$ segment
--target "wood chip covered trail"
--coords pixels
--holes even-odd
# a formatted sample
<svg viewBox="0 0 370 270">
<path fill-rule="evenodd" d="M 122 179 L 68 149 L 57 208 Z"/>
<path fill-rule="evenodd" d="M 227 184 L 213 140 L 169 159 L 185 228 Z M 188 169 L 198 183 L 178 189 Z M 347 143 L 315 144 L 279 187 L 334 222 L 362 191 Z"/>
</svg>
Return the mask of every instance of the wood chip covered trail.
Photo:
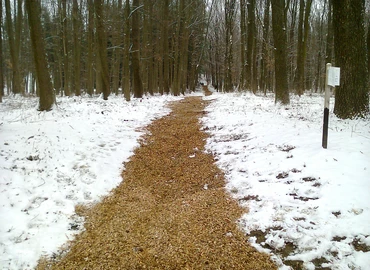
<svg viewBox="0 0 370 270">
<path fill-rule="evenodd" d="M 236 220 L 241 217 L 243 211 L 234 200 L 229 197 L 224 188 L 225 182 L 222 172 L 215 166 L 213 156 L 203 153 L 207 135 L 200 130 L 199 117 L 201 117 L 206 103 L 201 97 L 188 97 L 171 105 L 172 113 L 152 123 L 147 130 L 134 154 L 126 165 L 122 176 L 124 180 L 115 190 L 100 203 L 88 210 L 81 207 L 80 211 L 86 216 L 85 231 L 76 237 L 68 253 L 59 260 L 52 262 L 41 261 L 38 268 L 67 269 L 254 269 L 277 269 L 267 255 L 259 253 L 247 243 L 247 239 L 237 227 Z"/>
</svg>

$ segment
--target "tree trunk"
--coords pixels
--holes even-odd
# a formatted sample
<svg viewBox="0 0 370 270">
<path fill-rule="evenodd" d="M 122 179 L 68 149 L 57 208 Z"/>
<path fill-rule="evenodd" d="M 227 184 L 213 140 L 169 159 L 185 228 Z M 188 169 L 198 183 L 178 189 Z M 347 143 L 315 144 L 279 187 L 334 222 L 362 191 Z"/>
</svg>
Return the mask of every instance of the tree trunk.
<svg viewBox="0 0 370 270">
<path fill-rule="evenodd" d="M 21 34 L 16 31 L 21 31 L 21 27 L 15 27 L 16 29 L 14 30 L 12 17 L 11 14 L 10 0 L 5 0 L 6 20 L 7 31 L 8 37 L 10 54 L 11 58 L 12 74 L 12 90 L 14 94 L 19 94 L 23 92 L 22 89 L 21 77 L 19 65 L 19 55 L 20 41 L 17 37 Z M 18 4 L 18 14 L 14 16 L 15 20 L 13 21 L 20 22 L 15 19 L 21 17 L 21 11 Z"/>
<path fill-rule="evenodd" d="M 125 7 L 125 14 L 124 39 L 123 68 L 123 80 L 122 87 L 124 92 L 124 96 L 126 100 L 126 101 L 130 101 L 130 67 L 129 65 L 130 53 L 130 7 L 129 0 L 126 0 Z"/>
<path fill-rule="evenodd" d="M 158 91 L 157 90 L 155 79 L 158 75 L 156 72 L 156 67 L 155 54 L 156 54 L 154 46 L 155 42 L 155 31 L 153 15 L 154 3 L 153 1 L 149 1 L 149 30 L 148 41 L 149 53 L 150 53 L 148 61 L 148 90 L 151 95 Z"/>
<path fill-rule="evenodd" d="M 263 42 L 261 68 L 261 80 L 262 90 L 266 96 L 266 94 L 268 85 L 268 66 L 267 68 L 269 56 L 268 50 L 269 42 L 268 43 L 269 36 L 269 32 L 270 24 L 269 26 L 270 18 L 270 0 L 265 0 L 264 10 L 263 29 Z"/>
<path fill-rule="evenodd" d="M 28 19 L 30 30 L 31 40 L 32 44 L 32 48 L 35 64 L 37 80 L 37 85 L 39 89 L 40 97 L 39 110 L 42 111 L 51 109 L 54 101 L 53 94 L 52 85 L 49 74 L 45 51 L 44 42 L 44 38 L 42 34 L 42 28 L 40 16 L 41 14 L 41 6 L 39 1 L 30 0 L 26 0 L 26 7 L 28 15 Z"/>
<path fill-rule="evenodd" d="M 233 35 L 234 21 L 235 9 L 236 1 L 234 0 L 225 0 L 225 26 L 226 30 L 225 41 L 225 64 L 224 69 L 225 67 L 224 88 L 225 92 L 229 92 L 233 90 L 232 66 L 233 64 Z"/>
<path fill-rule="evenodd" d="M 328 20 L 327 18 L 328 29 L 326 45 L 326 63 L 332 63 L 332 59 L 333 49 L 332 51 L 334 38 L 333 31 L 333 24 L 332 15 L 333 11 L 332 4 L 332 0 L 328 0 L 329 4 L 328 9 Z"/>
<path fill-rule="evenodd" d="M 133 50 L 132 57 L 133 79 L 133 85 L 134 97 L 137 98 L 141 98 L 143 95 L 143 86 L 141 78 L 140 69 L 140 23 L 139 8 L 140 8 L 139 4 L 139 0 L 133 0 L 133 4 L 132 25 L 132 39 L 133 43 L 132 50 Z"/>
<path fill-rule="evenodd" d="M 68 33 L 67 14 L 67 1 L 63 0 L 61 0 L 62 4 L 61 21 L 62 36 L 63 48 L 63 55 L 64 73 L 63 71 L 64 77 L 64 84 L 63 82 L 64 89 L 64 93 L 67 97 L 71 95 L 70 91 L 69 62 L 68 42 L 68 38 L 67 31 Z"/>
<path fill-rule="evenodd" d="M 338 117 L 344 119 L 358 117 L 364 117 L 369 111 L 369 80 L 367 70 L 367 59 L 364 20 L 365 4 L 364 0 L 353 1 L 349 0 L 333 0 L 333 17 L 334 39 L 334 47 L 336 63 L 341 69 L 341 79 L 340 86 L 336 88 L 334 112 Z"/>
<path fill-rule="evenodd" d="M 169 53 L 168 32 L 168 27 L 169 21 L 168 23 L 169 13 L 169 0 L 164 0 L 163 3 L 163 16 L 162 37 L 162 43 L 163 51 L 162 62 L 163 68 L 162 66 L 163 74 L 163 91 L 168 94 L 170 92 L 169 81 L 169 72 L 170 74 L 169 65 Z"/>
<path fill-rule="evenodd" d="M 112 69 L 112 91 L 117 95 L 118 95 L 119 91 L 119 89 L 120 65 L 122 57 L 122 55 L 120 45 L 122 39 L 121 38 L 122 33 L 120 31 L 122 23 L 121 16 L 122 4 L 122 0 L 119 0 L 118 3 L 112 3 L 113 6 L 115 10 L 114 11 L 114 19 L 115 17 L 114 24 L 113 43 L 113 57 L 112 62 L 113 60 Z"/>
<path fill-rule="evenodd" d="M 368 68 L 369 82 L 370 80 L 370 19 L 369 19 L 367 31 L 367 48 L 368 64 Z M 369 86 L 369 90 L 370 92 L 370 88 Z"/>
<path fill-rule="evenodd" d="M 80 19 L 79 10 L 77 0 L 73 0 L 73 27 L 74 49 L 74 91 L 76 95 L 76 96 L 80 96 L 81 92 L 80 73 L 81 43 L 79 38 L 81 34 Z"/>
<path fill-rule="evenodd" d="M 275 103 L 288 104 L 290 103 L 289 95 L 287 73 L 286 56 L 287 52 L 286 39 L 286 22 L 284 21 L 285 15 L 285 0 L 272 0 L 272 25 L 275 50 L 274 49 L 275 57 Z"/>
<path fill-rule="evenodd" d="M 97 45 L 98 57 L 101 70 L 100 76 L 101 76 L 103 99 L 107 100 L 110 92 L 109 77 L 109 73 L 108 66 L 106 48 L 107 50 L 105 32 L 104 28 L 103 5 L 102 0 L 94 0 L 94 4 L 96 17 L 96 21 Z"/>
<path fill-rule="evenodd" d="M 245 57 L 246 53 L 246 38 L 247 34 L 246 19 L 246 0 L 240 0 L 240 33 L 241 37 L 240 38 L 241 42 L 240 47 L 241 45 L 240 53 L 241 67 L 240 84 L 240 88 L 243 89 L 246 87 L 246 81 L 247 65 Z"/>
<path fill-rule="evenodd" d="M 255 0 L 249 0 L 248 3 L 248 30 L 247 51 L 247 73 L 246 77 L 247 81 L 247 88 L 251 90 L 255 93 L 257 89 L 255 89 L 255 81 L 253 72 L 255 64 L 255 42 L 256 34 L 255 13 Z"/>
<path fill-rule="evenodd" d="M 1 38 L 0 41 L 0 104 L 2 101 L 2 97 L 4 94 L 4 84 L 3 67 L 3 39 Z M 2 15 L 2 0 L 0 0 L 0 37 L 3 37 L 2 36 L 3 17 Z"/>
<path fill-rule="evenodd" d="M 312 0 L 306 0 L 306 6 L 304 0 L 301 0 L 300 3 L 299 19 L 298 34 L 298 38 L 297 61 L 297 66 L 296 87 L 297 93 L 300 97 L 304 93 L 305 87 L 305 65 L 307 49 L 307 43 L 309 24 L 309 18 L 311 10 Z"/>
<path fill-rule="evenodd" d="M 93 0 L 88 0 L 87 5 L 88 10 L 88 14 L 87 39 L 88 52 L 87 65 L 87 93 L 91 96 L 93 95 L 94 89 L 94 60 L 93 62 L 94 56 L 94 7 Z"/>
</svg>

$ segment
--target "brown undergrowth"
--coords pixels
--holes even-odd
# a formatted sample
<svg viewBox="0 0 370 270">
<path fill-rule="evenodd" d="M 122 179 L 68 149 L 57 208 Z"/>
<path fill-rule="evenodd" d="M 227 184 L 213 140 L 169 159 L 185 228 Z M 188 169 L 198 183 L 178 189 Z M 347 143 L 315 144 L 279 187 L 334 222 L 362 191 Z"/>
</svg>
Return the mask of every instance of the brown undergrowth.
<svg viewBox="0 0 370 270">
<path fill-rule="evenodd" d="M 37 269 L 218 269 L 277 269 L 266 254 L 259 253 L 247 243 L 247 239 L 236 225 L 236 221 L 243 213 L 238 204 L 225 193 L 223 173 L 215 166 L 212 155 L 204 153 L 206 134 L 200 130 L 199 119 L 206 104 L 200 97 L 190 97 L 172 104 L 172 114 L 155 121 L 147 127 L 147 132 L 129 162 L 125 164 L 125 169 L 122 175 L 124 180 L 115 190 L 100 203 L 90 209 L 82 211 L 86 216 L 85 230 L 72 242 L 69 252 L 54 261 L 41 261 Z"/>
</svg>

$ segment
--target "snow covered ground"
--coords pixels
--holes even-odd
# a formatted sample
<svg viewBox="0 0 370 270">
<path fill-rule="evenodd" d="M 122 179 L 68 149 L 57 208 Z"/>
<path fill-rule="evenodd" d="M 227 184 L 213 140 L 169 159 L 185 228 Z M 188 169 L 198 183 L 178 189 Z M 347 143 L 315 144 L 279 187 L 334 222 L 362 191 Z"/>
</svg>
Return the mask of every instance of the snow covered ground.
<svg viewBox="0 0 370 270">
<path fill-rule="evenodd" d="M 212 135 L 206 146 L 218 159 L 217 163 L 226 173 L 228 191 L 243 205 L 250 209 L 240 220 L 240 227 L 251 236 L 251 242 L 259 249 L 268 252 L 282 269 L 289 269 L 286 265 L 303 263 L 307 270 L 322 267 L 334 269 L 370 269 L 370 120 L 340 120 L 331 114 L 328 149 L 321 148 L 323 99 L 321 95 L 292 97 L 291 105 L 285 107 L 275 106 L 273 96 L 263 97 L 246 94 L 215 94 L 207 98 L 215 101 L 206 109 L 210 113 L 203 118 L 204 129 Z M 127 103 L 120 97 L 111 96 L 107 102 L 97 98 L 58 98 L 58 107 L 48 113 L 36 111 L 36 98 L 5 98 L 0 108 L 0 269 L 33 269 L 40 255 L 51 254 L 82 229 L 82 220 L 73 213 L 76 204 L 95 202 L 120 183 L 120 172 L 123 167 L 122 162 L 129 158 L 141 134 L 140 129 L 152 120 L 168 113 L 164 106 L 168 101 L 180 99 L 169 96 L 144 98 Z"/>
<path fill-rule="evenodd" d="M 82 219 L 74 215 L 74 207 L 78 204 L 94 202 L 121 182 L 120 173 L 123 167 L 122 163 L 128 159 L 137 145 L 137 140 L 142 133 L 138 129 L 146 125 L 152 120 L 169 113 L 169 109 L 163 107 L 168 101 L 180 99 L 169 96 L 144 98 L 125 102 L 122 97 L 110 96 L 108 102 L 98 98 L 58 98 L 58 107 L 50 112 L 36 112 L 37 100 L 34 98 L 4 98 L 4 103 L 0 103 L 0 269 L 33 269 L 41 255 L 53 253 L 77 232 L 82 228 Z"/>
<path fill-rule="evenodd" d="M 321 148 L 322 137 L 323 95 L 304 96 L 300 98 L 292 96 L 290 106 L 275 106 L 273 96 L 264 97 L 247 94 L 215 94 L 204 99 L 214 100 L 207 108 L 208 113 L 202 120 L 204 129 L 212 135 L 207 142 L 207 150 L 216 155 L 218 166 L 225 171 L 227 179 L 227 190 L 249 210 L 240 220 L 239 225 L 246 233 L 251 235 L 250 241 L 257 248 L 269 253 L 281 269 L 290 269 L 289 265 L 306 269 L 370 269 L 370 119 L 360 120 L 341 120 L 330 114 L 328 149 Z"/>
</svg>

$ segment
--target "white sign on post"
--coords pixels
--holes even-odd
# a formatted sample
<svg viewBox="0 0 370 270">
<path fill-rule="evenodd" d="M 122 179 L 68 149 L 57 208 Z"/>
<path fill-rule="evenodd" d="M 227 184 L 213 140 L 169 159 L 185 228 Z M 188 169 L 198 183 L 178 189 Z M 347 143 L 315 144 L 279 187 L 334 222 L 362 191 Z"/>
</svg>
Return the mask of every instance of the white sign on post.
<svg viewBox="0 0 370 270">
<path fill-rule="evenodd" d="M 328 71 L 328 85 L 333 87 L 341 85 L 340 84 L 340 68 L 338 67 L 330 67 Z"/>
</svg>

